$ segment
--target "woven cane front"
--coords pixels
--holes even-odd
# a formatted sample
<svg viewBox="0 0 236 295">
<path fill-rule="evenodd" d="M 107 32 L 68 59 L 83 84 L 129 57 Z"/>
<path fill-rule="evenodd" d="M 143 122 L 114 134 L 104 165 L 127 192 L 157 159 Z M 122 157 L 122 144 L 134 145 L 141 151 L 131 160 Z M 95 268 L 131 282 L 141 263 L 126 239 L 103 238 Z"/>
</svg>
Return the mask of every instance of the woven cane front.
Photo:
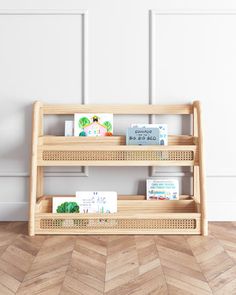
<svg viewBox="0 0 236 295">
<path fill-rule="evenodd" d="M 194 151 L 42 151 L 42 160 L 45 161 L 194 161 Z"/>
<path fill-rule="evenodd" d="M 65 219 L 42 218 L 40 221 L 40 230 L 68 229 L 79 229 L 88 231 L 97 230 L 109 229 L 120 230 L 133 230 L 138 231 L 147 230 L 170 229 L 196 229 L 196 219 L 134 219 L 95 219 L 91 218 L 87 219 L 75 219 L 77 218 Z"/>
</svg>

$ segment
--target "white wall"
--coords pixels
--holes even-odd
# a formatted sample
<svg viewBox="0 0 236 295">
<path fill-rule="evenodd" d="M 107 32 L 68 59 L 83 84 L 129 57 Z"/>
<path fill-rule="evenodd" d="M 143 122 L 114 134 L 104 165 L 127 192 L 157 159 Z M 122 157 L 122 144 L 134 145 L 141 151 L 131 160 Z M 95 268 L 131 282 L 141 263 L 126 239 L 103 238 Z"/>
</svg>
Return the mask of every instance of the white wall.
<svg viewBox="0 0 236 295">
<path fill-rule="evenodd" d="M 1 134 L 0 157 L 0 220 L 27 220 L 28 187 L 31 120 L 31 104 L 36 98 L 46 102 L 89 103 L 186 103 L 198 98 L 203 102 L 206 143 L 206 162 L 209 220 L 236 220 L 236 201 L 233 190 L 236 174 L 235 141 L 233 137 L 236 117 L 234 112 L 236 89 L 235 85 L 236 51 L 235 29 L 236 25 L 236 2 L 224 0 L 212 1 L 158 1 L 154 0 L 138 1 L 103 0 L 99 1 L 85 0 L 12 1 L 0 0 L 0 7 L 0 76 L 1 85 L 0 90 L 0 130 Z M 149 174 L 149 169 L 144 167 L 136 168 L 92 168 L 86 169 L 79 167 L 71 169 L 66 168 L 48 169 L 46 180 L 46 193 L 73 193 L 78 189 L 116 190 L 120 193 L 144 193 L 145 181 Z M 176 177 L 182 175 L 183 193 L 187 193 L 189 189 L 189 169 L 168 168 L 164 169 L 154 168 L 155 175 L 170 175 Z M 179 132 L 188 133 L 187 120 L 165 118 L 156 118 L 167 121 L 173 134 Z M 148 120 L 148 118 L 136 116 L 132 118 L 124 117 L 115 118 L 117 133 L 124 133 L 125 125 L 132 121 Z M 62 132 L 64 120 L 48 118 L 46 132 Z M 28 9 L 38 10 L 38 15 L 31 14 Z M 74 9 L 80 10 L 71 14 Z M 53 9 L 50 13 L 45 9 Z M 9 13 L 9 9 L 15 10 Z"/>
</svg>

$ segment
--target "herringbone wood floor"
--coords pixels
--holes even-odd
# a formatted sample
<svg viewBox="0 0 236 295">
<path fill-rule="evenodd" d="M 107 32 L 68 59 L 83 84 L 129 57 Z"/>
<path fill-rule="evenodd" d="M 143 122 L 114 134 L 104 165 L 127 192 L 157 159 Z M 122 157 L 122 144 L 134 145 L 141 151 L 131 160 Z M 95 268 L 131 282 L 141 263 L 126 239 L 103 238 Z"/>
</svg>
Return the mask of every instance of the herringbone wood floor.
<svg viewBox="0 0 236 295">
<path fill-rule="evenodd" d="M 0 223 L 0 295 L 17 294 L 70 295 L 81 294 L 88 295 L 115 294 L 120 295 L 133 294 L 137 295 L 158 294 L 222 294 L 227 295 L 236 294 L 236 222 L 209 223 L 210 233 L 208 237 L 194 236 L 41 236 L 31 237 L 27 236 L 27 224 L 22 222 Z"/>
</svg>

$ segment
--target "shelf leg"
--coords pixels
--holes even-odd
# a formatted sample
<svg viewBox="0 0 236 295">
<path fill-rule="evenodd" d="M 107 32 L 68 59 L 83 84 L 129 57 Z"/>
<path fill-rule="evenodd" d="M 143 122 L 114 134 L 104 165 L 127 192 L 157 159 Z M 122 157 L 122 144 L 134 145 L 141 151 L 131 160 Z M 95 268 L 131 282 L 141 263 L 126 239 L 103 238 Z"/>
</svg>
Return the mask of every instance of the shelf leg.
<svg viewBox="0 0 236 295">
<path fill-rule="evenodd" d="M 31 166 L 30 187 L 29 211 L 29 215 L 28 230 L 30 236 L 34 236 L 35 234 L 35 210 L 37 194 L 39 192 L 37 188 L 38 178 L 37 157 L 38 135 L 39 135 L 40 123 L 42 115 L 40 108 L 41 108 L 41 104 L 38 100 L 34 104 L 33 108 L 32 125 L 32 151 Z"/>
<path fill-rule="evenodd" d="M 30 236 L 34 236 L 35 234 L 35 208 L 37 189 L 37 167 L 32 167 L 31 175 L 30 180 L 30 201 L 29 212 L 29 216 L 28 231 Z"/>
<path fill-rule="evenodd" d="M 194 199 L 196 203 L 196 204 L 200 205 L 200 201 L 199 184 L 199 168 L 198 166 L 194 166 L 193 169 L 193 191 Z"/>
<path fill-rule="evenodd" d="M 198 142 L 199 148 L 199 178 L 200 198 L 201 218 L 201 233 L 204 237 L 208 235 L 208 225 L 206 209 L 206 196 L 205 175 L 205 171 L 204 152 L 203 133 L 201 112 L 201 106 L 199 101 L 195 101 L 194 103 L 194 107 L 196 112 L 197 118 Z"/>
<path fill-rule="evenodd" d="M 41 196 L 43 195 L 44 187 L 44 167 L 40 166 L 38 166 L 37 169 L 37 199 Z"/>
</svg>

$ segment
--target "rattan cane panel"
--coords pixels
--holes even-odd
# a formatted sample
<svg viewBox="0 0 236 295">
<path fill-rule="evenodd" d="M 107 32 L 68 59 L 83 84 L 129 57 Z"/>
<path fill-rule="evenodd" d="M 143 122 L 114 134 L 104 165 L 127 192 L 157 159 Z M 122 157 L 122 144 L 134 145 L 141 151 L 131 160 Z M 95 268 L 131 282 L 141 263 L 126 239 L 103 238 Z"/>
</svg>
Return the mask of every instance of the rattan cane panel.
<svg viewBox="0 0 236 295">
<path fill-rule="evenodd" d="M 42 159 L 45 161 L 194 161 L 194 151 L 42 151 Z"/>
<path fill-rule="evenodd" d="M 91 219 L 54 219 L 46 218 L 40 220 L 40 229 L 50 230 L 51 229 L 84 229 L 88 230 L 101 229 L 114 229 L 141 230 L 170 229 L 196 229 L 196 219 Z"/>
</svg>

